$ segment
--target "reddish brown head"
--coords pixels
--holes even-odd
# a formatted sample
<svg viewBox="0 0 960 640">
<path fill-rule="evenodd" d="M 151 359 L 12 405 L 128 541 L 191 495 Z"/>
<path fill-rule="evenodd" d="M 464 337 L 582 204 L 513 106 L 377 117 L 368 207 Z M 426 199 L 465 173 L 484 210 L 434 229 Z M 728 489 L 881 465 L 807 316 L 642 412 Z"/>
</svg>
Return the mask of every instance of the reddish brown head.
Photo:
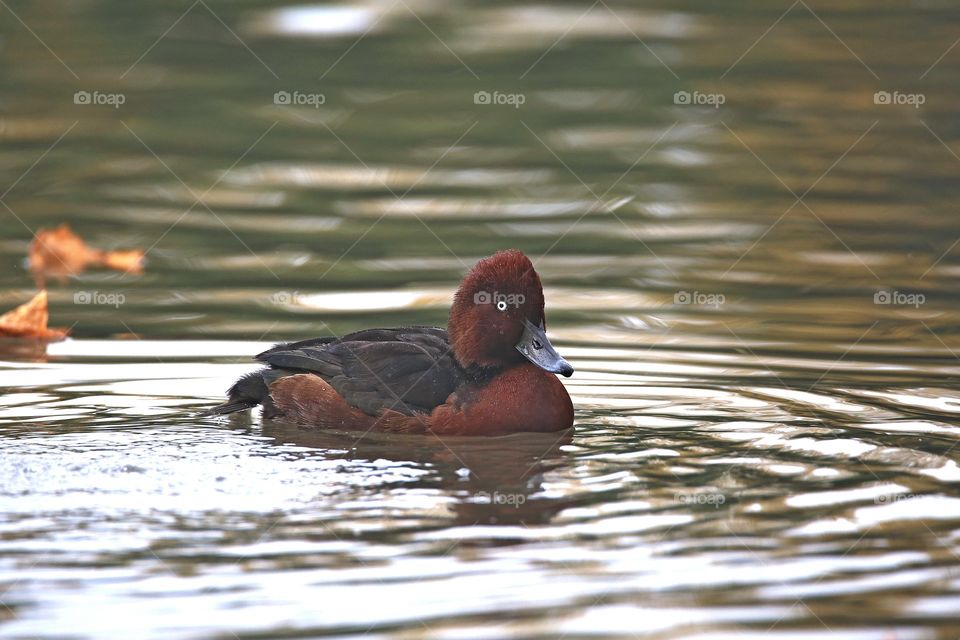
<svg viewBox="0 0 960 640">
<path fill-rule="evenodd" d="M 455 356 L 461 366 L 504 367 L 521 362 L 526 358 L 548 371 L 569 376 L 573 370 L 553 349 L 545 335 L 544 298 L 540 279 L 531 262 L 521 251 L 508 250 L 499 252 L 478 262 L 465 277 L 455 295 L 449 318 L 448 331 Z"/>
</svg>

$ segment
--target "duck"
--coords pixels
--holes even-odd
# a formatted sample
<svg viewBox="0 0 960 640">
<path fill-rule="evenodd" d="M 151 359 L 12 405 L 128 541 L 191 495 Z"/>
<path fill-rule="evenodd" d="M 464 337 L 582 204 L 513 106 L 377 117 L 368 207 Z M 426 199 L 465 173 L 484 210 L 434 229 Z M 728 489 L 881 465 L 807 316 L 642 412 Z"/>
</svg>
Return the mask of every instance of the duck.
<svg viewBox="0 0 960 640">
<path fill-rule="evenodd" d="M 545 303 L 541 280 L 530 259 L 518 249 L 503 250 L 478 261 L 465 276 L 454 294 L 446 329 L 426 326 L 365 329 L 339 337 L 323 337 L 275 345 L 254 358 L 266 367 L 241 377 L 227 392 L 228 399 L 208 412 L 213 415 L 224 415 L 261 406 L 263 419 L 281 419 L 312 428 L 370 432 L 374 431 L 441 435 L 502 435 L 520 432 L 561 432 L 573 427 L 574 411 L 570 396 L 558 376 L 570 377 L 575 370 L 554 348 L 546 334 Z"/>
</svg>

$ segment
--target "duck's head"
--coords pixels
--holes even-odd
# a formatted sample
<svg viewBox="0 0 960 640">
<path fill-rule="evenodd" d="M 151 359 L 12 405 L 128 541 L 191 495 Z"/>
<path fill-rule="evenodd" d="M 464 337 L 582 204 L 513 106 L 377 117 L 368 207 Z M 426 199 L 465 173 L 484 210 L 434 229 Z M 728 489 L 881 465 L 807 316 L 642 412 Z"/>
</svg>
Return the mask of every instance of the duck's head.
<svg viewBox="0 0 960 640">
<path fill-rule="evenodd" d="M 464 368 L 481 367 L 501 368 L 522 362 L 524 358 L 545 370 L 569 377 L 573 372 L 573 367 L 558 354 L 547 338 L 545 332 L 544 297 L 540 279 L 531 262 L 521 251 L 507 249 L 481 260 L 468 273 L 457 290 L 449 317 L 448 332 L 456 359 Z"/>
</svg>

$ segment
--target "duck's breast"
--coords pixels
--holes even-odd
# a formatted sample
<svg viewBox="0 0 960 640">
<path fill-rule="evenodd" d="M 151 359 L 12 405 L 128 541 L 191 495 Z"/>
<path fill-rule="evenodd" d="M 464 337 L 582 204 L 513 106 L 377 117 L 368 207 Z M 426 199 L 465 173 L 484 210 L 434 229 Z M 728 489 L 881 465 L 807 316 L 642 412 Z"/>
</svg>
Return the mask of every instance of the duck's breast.
<svg viewBox="0 0 960 640">
<path fill-rule="evenodd" d="M 573 406 L 568 393 L 557 377 L 529 363 L 523 363 L 502 372 L 482 386 L 470 383 L 464 384 L 453 393 L 445 404 L 438 407 L 432 412 L 430 430 L 439 434 L 486 435 L 527 431 L 542 432 L 560 431 L 571 427 L 573 423 Z"/>
</svg>

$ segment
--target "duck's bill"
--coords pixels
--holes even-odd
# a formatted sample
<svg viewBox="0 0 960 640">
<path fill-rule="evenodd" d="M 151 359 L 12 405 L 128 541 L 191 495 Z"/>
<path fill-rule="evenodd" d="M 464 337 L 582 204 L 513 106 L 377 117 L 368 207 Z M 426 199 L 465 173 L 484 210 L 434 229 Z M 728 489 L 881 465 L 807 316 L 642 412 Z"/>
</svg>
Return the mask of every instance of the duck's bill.
<svg viewBox="0 0 960 640">
<path fill-rule="evenodd" d="M 547 371 L 569 377 L 574 371 L 572 366 L 558 354 L 547 338 L 543 328 L 535 325 L 524 319 L 524 331 L 520 340 L 516 345 L 516 349 L 534 364 Z"/>
</svg>

